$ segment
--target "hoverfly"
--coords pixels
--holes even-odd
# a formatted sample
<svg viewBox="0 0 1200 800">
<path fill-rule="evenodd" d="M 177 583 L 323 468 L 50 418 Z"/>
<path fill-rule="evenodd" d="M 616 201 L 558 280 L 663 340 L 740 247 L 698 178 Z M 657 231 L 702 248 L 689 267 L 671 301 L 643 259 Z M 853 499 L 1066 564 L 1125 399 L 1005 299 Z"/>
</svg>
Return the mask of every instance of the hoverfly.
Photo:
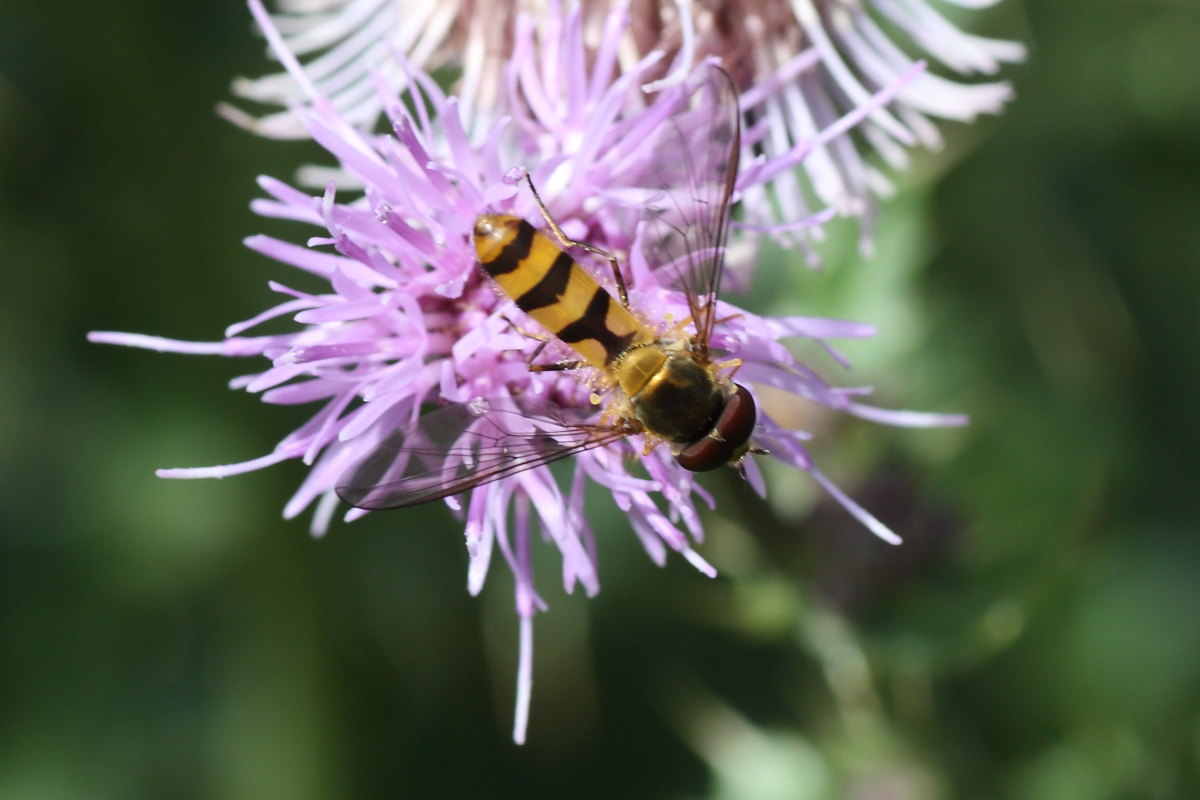
<svg viewBox="0 0 1200 800">
<path fill-rule="evenodd" d="M 685 293 L 694 334 L 686 335 L 682 323 L 663 334 L 631 310 L 617 258 L 588 244 L 568 239 L 552 218 L 526 174 L 526 180 L 549 230 L 543 233 L 526 220 L 510 214 L 484 213 L 475 222 L 473 237 L 480 266 L 507 298 L 577 356 L 574 362 L 530 367 L 532 371 L 591 367 L 611 394 L 604 410 L 565 407 L 527 395 L 454 404 L 427 414 L 382 441 L 338 482 L 337 494 L 350 505 L 369 510 L 400 508 L 442 498 L 636 434 L 646 437 L 646 452 L 666 442 L 682 467 L 696 472 L 730 464 L 740 469 L 745 454 L 765 452 L 749 443 L 758 413 L 750 392 L 724 374 L 741 362 L 715 363 L 709 345 L 717 320 L 717 304 L 740 148 L 740 116 L 733 82 L 725 71 L 710 64 L 701 79 L 679 95 L 678 106 L 662 130 L 665 141 L 653 172 L 651 200 L 641 214 L 647 230 L 644 247 L 648 264 L 662 284 Z M 581 248 L 611 262 L 617 297 L 603 286 L 566 251 Z"/>
</svg>

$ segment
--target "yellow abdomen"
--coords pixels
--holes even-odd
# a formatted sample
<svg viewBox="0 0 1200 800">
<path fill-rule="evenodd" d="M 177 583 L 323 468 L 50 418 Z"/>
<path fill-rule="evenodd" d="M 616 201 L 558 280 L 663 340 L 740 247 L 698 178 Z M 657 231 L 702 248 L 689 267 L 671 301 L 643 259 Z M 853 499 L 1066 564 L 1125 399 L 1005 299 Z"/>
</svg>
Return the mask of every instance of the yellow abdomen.
<svg viewBox="0 0 1200 800">
<path fill-rule="evenodd" d="M 631 348 L 655 340 L 655 335 L 615 299 L 568 254 L 524 219 L 513 215 L 485 214 L 476 219 L 474 238 L 479 263 L 513 302 L 557 338 L 577 352 L 586 363 L 604 370 Z"/>
</svg>

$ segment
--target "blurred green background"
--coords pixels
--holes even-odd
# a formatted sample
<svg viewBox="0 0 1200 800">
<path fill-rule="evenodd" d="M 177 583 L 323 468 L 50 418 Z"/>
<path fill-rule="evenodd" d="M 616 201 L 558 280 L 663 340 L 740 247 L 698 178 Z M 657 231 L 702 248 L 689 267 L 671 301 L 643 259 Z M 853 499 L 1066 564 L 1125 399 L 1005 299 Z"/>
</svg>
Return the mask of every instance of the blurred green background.
<svg viewBox="0 0 1200 800">
<path fill-rule="evenodd" d="M 553 608 L 539 619 L 530 744 L 510 743 L 516 635 L 509 576 L 496 568 L 481 599 L 468 598 L 459 530 L 442 507 L 380 515 L 311 541 L 305 521 L 281 522 L 278 511 L 304 473 L 296 463 L 225 481 L 164 482 L 154 468 L 224 463 L 263 454 L 306 416 L 224 388 L 226 380 L 261 365 L 87 345 L 87 330 L 114 329 L 207 340 L 273 302 L 265 282 L 291 274 L 240 246 L 241 237 L 266 230 L 301 242 L 310 230 L 265 224 L 248 211 L 257 173 L 286 177 L 316 153 L 304 145 L 260 141 L 214 116 L 233 75 L 263 72 L 262 50 L 242 3 L 13 3 L 0 8 L 0 229 L 3 257 L 0 378 L 0 798 L 360 798 L 364 797 L 799 798 L 1200 798 L 1200 423 L 1197 373 L 1200 320 L 1200 9 L 1170 0 L 1009 0 L 977 21 L 980 31 L 1028 39 L 1031 59 L 1010 71 L 1019 99 L 1002 118 L 949 128 L 946 151 L 924 157 L 885 210 L 874 261 L 849 264 L 849 230 L 834 232 L 827 274 L 792 273 L 788 311 L 873 321 L 881 336 L 847 348 L 857 364 L 843 382 L 875 384 L 881 405 L 971 413 L 970 429 L 914 432 L 830 419 L 812 449 L 828 473 L 908 540 L 900 549 L 880 544 L 800 477 L 778 474 L 772 504 L 757 503 L 734 483 L 714 486 L 724 503 L 702 551 L 723 573 L 709 582 L 678 559 L 653 567 L 616 515 L 600 516 L 602 594 L 592 601 L 561 595 L 554 559 L 544 551 L 541 589 Z"/>
</svg>

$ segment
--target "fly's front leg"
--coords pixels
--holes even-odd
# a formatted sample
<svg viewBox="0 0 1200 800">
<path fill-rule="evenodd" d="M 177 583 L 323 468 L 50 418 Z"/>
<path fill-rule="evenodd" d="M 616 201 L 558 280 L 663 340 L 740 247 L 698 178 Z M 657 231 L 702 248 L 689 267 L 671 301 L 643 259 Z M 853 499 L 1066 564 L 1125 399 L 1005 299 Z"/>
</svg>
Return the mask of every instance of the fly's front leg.
<svg viewBox="0 0 1200 800">
<path fill-rule="evenodd" d="M 714 369 L 719 371 L 730 370 L 725 378 L 731 380 L 733 379 L 744 362 L 742 358 L 736 358 L 711 364 Z"/>
<path fill-rule="evenodd" d="M 530 189 L 536 204 L 548 227 L 560 244 L 565 248 L 577 247 L 607 260 L 610 264 L 621 304 L 628 309 L 630 305 L 627 288 L 616 257 L 605 251 L 586 243 L 570 239 L 552 217 L 537 191 L 528 172 L 522 172 Z"/>
</svg>

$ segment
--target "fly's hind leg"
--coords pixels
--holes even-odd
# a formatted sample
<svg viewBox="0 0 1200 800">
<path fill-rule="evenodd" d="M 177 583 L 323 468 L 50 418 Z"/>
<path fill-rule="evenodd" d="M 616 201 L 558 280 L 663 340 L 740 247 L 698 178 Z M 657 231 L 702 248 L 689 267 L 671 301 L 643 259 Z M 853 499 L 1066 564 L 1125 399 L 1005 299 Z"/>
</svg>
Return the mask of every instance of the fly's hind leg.
<svg viewBox="0 0 1200 800">
<path fill-rule="evenodd" d="M 578 360 L 557 362 L 549 364 L 536 364 L 532 362 L 544 351 L 550 340 L 540 339 L 540 343 L 527 360 L 527 367 L 530 372 L 545 372 L 574 370 L 582 367 L 584 363 Z"/>
<path fill-rule="evenodd" d="M 551 364 L 537 364 L 533 363 L 551 342 L 549 338 L 523 329 L 506 316 L 502 318 L 519 334 L 540 343 L 526 361 L 529 372 L 544 372 L 574 370 L 583 366 L 583 362 L 579 360 L 558 362 Z"/>
<path fill-rule="evenodd" d="M 551 364 L 538 364 L 528 363 L 528 370 L 535 373 L 542 372 L 565 371 L 574 370 L 580 368 L 584 365 L 582 361 L 571 361 L 567 362 L 558 362 Z M 544 349 L 544 345 L 539 347 L 533 356 L 531 356 L 530 363 L 537 353 Z"/>
<path fill-rule="evenodd" d="M 630 306 L 627 288 L 617 258 L 608 252 L 586 243 L 570 239 L 552 217 L 533 184 L 530 174 L 526 170 L 523 174 L 533 196 L 536 204 L 548 227 L 560 244 L 565 248 L 577 247 L 607 260 L 610 264 L 621 303 L 626 309 Z"/>
</svg>

